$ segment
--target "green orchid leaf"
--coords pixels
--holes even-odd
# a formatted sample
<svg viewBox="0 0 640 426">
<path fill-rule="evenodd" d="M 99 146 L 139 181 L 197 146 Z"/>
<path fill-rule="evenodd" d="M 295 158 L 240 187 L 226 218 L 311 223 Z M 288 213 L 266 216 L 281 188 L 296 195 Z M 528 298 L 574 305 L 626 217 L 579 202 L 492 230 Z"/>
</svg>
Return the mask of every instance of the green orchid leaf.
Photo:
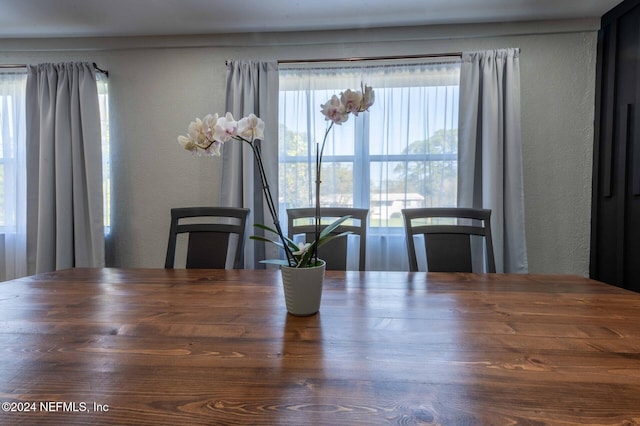
<svg viewBox="0 0 640 426">
<path fill-rule="evenodd" d="M 277 230 L 262 224 L 254 224 L 254 227 L 268 231 L 278 235 L 278 234 Z M 286 239 L 287 244 L 292 251 L 295 251 L 299 249 L 293 240 L 285 236 L 282 236 Z M 284 246 L 281 244 L 279 244 L 280 247 L 284 249 Z M 274 243 L 276 242 L 272 240 L 271 240 L 267 240 Z"/>
<path fill-rule="evenodd" d="M 281 242 L 273 240 L 259 236 L 250 236 L 249 238 L 252 240 L 258 241 L 271 243 L 276 245 L 279 247 L 284 249 L 284 245 Z"/>
<path fill-rule="evenodd" d="M 320 247 L 333 240 L 337 238 L 340 238 L 347 235 L 352 234 L 352 232 L 350 231 L 346 231 L 344 232 L 339 234 L 331 235 L 321 239 L 319 245 L 318 243 L 318 247 Z"/>
<path fill-rule="evenodd" d="M 286 260 L 276 259 L 268 259 L 266 260 L 262 260 L 258 263 L 269 264 L 271 264 L 283 266 L 292 266 Z"/>
<path fill-rule="evenodd" d="M 325 228 L 324 228 L 320 234 L 319 239 L 321 240 L 330 234 L 338 227 L 344 222 L 350 218 L 352 216 L 348 215 L 338 219 L 329 225 Z"/>
</svg>

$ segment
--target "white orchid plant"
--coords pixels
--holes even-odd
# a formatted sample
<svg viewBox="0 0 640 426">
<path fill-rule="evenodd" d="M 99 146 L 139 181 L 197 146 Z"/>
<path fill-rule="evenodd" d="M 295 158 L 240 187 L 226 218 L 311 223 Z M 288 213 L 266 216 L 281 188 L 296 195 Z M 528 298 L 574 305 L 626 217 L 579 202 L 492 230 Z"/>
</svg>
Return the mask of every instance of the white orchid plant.
<svg viewBox="0 0 640 426">
<path fill-rule="evenodd" d="M 275 228 L 274 232 L 278 234 L 282 242 L 281 245 L 285 251 L 288 266 L 297 264 L 295 252 L 299 251 L 296 244 L 291 245 L 288 239 L 284 236 L 278 219 L 277 210 L 266 177 L 260 146 L 256 141 L 264 139 L 264 121 L 253 114 L 236 121 L 231 113 L 227 112 L 222 118 L 216 114 L 208 114 L 203 119 L 197 118 L 188 127 L 187 136 L 178 135 L 178 142 L 182 147 L 195 155 L 220 156 L 222 146 L 227 142 L 233 140 L 248 144 L 252 149 L 258 168 L 263 190 L 269 211 L 273 219 Z M 270 231 L 271 228 L 264 227 Z"/>
<path fill-rule="evenodd" d="M 366 110 L 374 103 L 374 93 L 371 87 L 363 86 L 361 91 L 345 90 L 340 97 L 335 95 L 322 106 L 322 113 L 329 122 L 321 146 L 317 146 L 316 157 L 316 193 L 315 242 L 304 242 L 298 244 L 284 235 L 279 220 L 276 207 L 267 181 L 260 146 L 256 141 L 264 139 L 264 122 L 255 113 L 236 121 L 228 111 L 222 118 L 215 114 L 210 114 L 191 122 L 188 128 L 187 136 L 179 135 L 177 140 L 181 146 L 195 155 L 220 156 L 222 147 L 227 141 L 235 140 L 248 144 L 254 154 L 268 208 L 273 220 L 274 228 L 259 224 L 254 224 L 255 227 L 277 234 L 278 241 L 259 236 L 250 236 L 254 240 L 274 243 L 283 249 L 287 260 L 277 259 L 263 260 L 262 263 L 269 263 L 301 268 L 316 266 L 320 264 L 317 255 L 317 248 L 334 239 L 349 233 L 331 234 L 351 216 L 342 217 L 321 230 L 320 221 L 319 195 L 322 157 L 327 137 L 334 124 L 341 124 L 347 121 L 350 113 L 355 115 Z"/>
</svg>

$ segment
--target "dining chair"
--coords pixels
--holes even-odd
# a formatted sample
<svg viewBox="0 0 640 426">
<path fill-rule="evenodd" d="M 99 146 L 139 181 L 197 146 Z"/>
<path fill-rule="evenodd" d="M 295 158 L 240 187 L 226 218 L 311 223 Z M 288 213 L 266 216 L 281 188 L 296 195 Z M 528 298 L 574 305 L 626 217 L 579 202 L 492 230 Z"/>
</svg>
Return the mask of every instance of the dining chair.
<svg viewBox="0 0 640 426">
<path fill-rule="evenodd" d="M 422 235 L 424 243 L 427 270 L 431 272 L 473 272 L 473 263 L 480 263 L 477 259 L 483 259 L 483 272 L 496 273 L 490 222 L 491 210 L 487 209 L 455 208 L 410 208 L 402 210 L 409 261 L 410 271 L 418 271 L 418 262 L 414 237 Z M 478 239 L 484 240 L 484 245 L 473 241 Z M 446 223 L 441 223 L 443 218 Z"/>
<path fill-rule="evenodd" d="M 171 222 L 165 264 L 165 268 L 173 269 L 178 245 L 178 235 L 187 233 L 186 254 L 186 268 L 201 269 L 205 268 L 224 269 L 231 261 L 234 269 L 242 269 L 242 258 L 244 246 L 246 223 L 249 209 L 243 208 L 219 207 L 187 207 L 171 209 Z"/>
<path fill-rule="evenodd" d="M 366 260 L 366 245 L 368 209 L 335 207 L 322 207 L 320 211 L 322 230 L 334 221 L 345 216 L 351 216 L 351 218 L 339 225 L 332 234 L 338 234 L 350 231 L 352 235 L 334 239 L 324 245 L 318 249 L 318 257 L 326 261 L 326 270 L 348 270 L 348 242 L 353 234 L 357 236 L 359 247 L 358 270 L 364 271 Z M 315 240 L 315 222 L 316 208 L 292 208 L 287 210 L 288 222 L 288 237 L 293 239 L 298 235 L 303 234 L 306 242 L 311 242 Z"/>
</svg>

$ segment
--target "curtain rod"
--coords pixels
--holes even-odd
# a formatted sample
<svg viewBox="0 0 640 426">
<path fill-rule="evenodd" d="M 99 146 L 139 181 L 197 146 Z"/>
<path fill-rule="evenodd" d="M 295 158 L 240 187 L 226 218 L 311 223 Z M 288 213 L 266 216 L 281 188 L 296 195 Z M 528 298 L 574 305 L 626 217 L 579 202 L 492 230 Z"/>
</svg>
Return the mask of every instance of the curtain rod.
<svg viewBox="0 0 640 426">
<path fill-rule="evenodd" d="M 0 64 L 0 69 L 11 68 L 25 68 L 28 66 L 25 64 Z M 93 65 L 94 69 L 99 72 L 105 74 L 106 77 L 110 76 L 108 70 L 104 70 L 98 67 L 96 63 L 94 61 Z"/>
<path fill-rule="evenodd" d="M 392 56 L 362 57 L 343 58 L 323 59 L 292 60 L 279 60 L 278 63 L 281 64 L 306 63 L 327 62 L 353 62 L 364 61 L 387 60 L 416 59 L 423 59 L 443 57 L 461 57 L 463 52 L 452 52 L 450 53 L 426 54 L 414 55 Z"/>
<path fill-rule="evenodd" d="M 319 59 L 314 59 L 298 60 L 294 59 L 288 60 L 278 60 L 278 64 L 312 63 L 327 62 L 351 62 L 364 61 L 387 60 L 416 59 L 423 59 L 443 57 L 462 57 L 462 52 L 452 52 L 450 53 L 426 54 L 414 55 L 392 56 L 363 57 L 341 58 Z M 225 63 L 226 64 L 230 63 L 228 59 Z"/>
</svg>

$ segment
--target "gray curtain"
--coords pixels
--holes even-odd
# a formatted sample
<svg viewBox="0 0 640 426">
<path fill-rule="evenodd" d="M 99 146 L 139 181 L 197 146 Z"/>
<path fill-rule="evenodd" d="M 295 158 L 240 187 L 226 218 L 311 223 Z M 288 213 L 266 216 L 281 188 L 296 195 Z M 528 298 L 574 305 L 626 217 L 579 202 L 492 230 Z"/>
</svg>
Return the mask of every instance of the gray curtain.
<svg viewBox="0 0 640 426">
<path fill-rule="evenodd" d="M 492 210 L 492 231 L 497 272 L 527 273 L 528 267 L 525 234 L 520 108 L 520 88 L 519 49 L 502 49 L 490 51 L 463 53 L 460 76 L 459 151 L 459 173 L 458 206 L 463 207 L 487 208 Z"/>
<path fill-rule="evenodd" d="M 100 118 L 95 71 L 90 63 L 67 63 L 62 64 L 43 64 L 28 67 L 26 98 L 27 134 L 27 229 L 28 267 L 31 274 L 73 267 L 104 267 L 104 237 Z"/>
<path fill-rule="evenodd" d="M 279 86 L 277 62 L 241 61 L 229 61 L 227 65 L 226 86 L 226 111 L 231 112 L 237 121 L 253 112 L 265 122 L 265 139 L 260 143 L 268 181 L 276 206 L 278 202 L 278 107 Z M 223 153 L 222 186 L 220 205 L 224 206 L 249 208 L 251 212 L 248 219 L 249 236 L 259 233 L 253 227 L 254 222 L 273 227 L 273 222 L 264 201 L 260 179 L 251 148 L 238 142 L 224 144 Z M 245 244 L 244 265 L 247 269 L 265 268 L 259 261 L 269 258 L 277 258 L 279 253 L 276 246 L 250 241 Z"/>
</svg>

